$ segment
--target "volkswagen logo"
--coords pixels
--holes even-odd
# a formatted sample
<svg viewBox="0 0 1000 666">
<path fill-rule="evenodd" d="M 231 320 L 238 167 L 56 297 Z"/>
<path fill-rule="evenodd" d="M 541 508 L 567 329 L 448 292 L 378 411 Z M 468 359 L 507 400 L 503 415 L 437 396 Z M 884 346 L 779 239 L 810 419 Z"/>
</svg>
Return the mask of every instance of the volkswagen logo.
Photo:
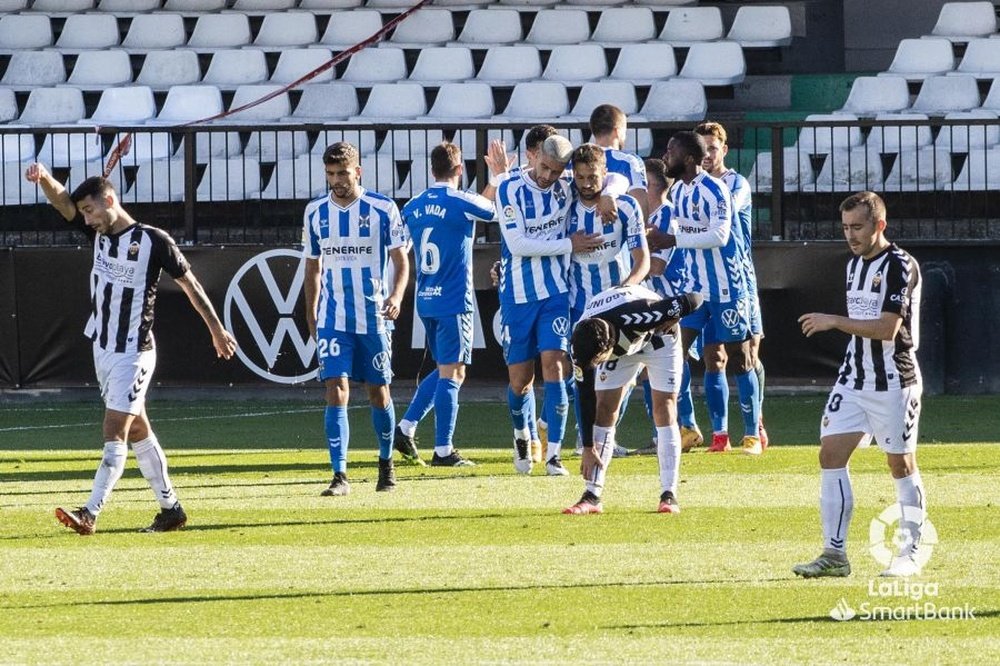
<svg viewBox="0 0 1000 666">
<path fill-rule="evenodd" d="M 728 328 L 735 328 L 740 322 L 740 317 L 738 312 L 734 309 L 726 309 L 721 314 L 721 318 L 724 325 Z"/>
<path fill-rule="evenodd" d="M 561 336 L 566 336 L 569 332 L 569 322 L 567 317 L 558 317 L 553 320 L 552 329 L 555 334 Z"/>
</svg>

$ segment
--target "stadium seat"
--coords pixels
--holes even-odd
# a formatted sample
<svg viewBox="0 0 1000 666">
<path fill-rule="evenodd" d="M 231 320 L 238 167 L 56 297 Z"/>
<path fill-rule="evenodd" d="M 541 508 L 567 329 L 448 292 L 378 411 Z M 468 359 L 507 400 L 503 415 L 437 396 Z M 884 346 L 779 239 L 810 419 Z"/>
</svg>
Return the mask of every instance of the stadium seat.
<svg viewBox="0 0 1000 666">
<path fill-rule="evenodd" d="M 156 116 L 156 106 L 151 89 L 146 86 L 108 87 L 101 95 L 99 103 L 93 115 L 82 122 L 98 125 L 120 125 L 139 124 Z"/>
<path fill-rule="evenodd" d="M 299 5 L 299 9 L 310 10 L 335 10 L 348 9 L 360 7 L 364 4 L 364 0 L 300 0 Z"/>
<path fill-rule="evenodd" d="M 885 74 L 902 76 L 909 80 L 920 80 L 932 76 L 946 73 L 953 70 L 955 66 L 953 51 L 951 42 L 945 39 L 937 38 L 925 38 L 923 39 L 903 39 L 899 44 L 892 62 L 889 68 Z"/>
<path fill-rule="evenodd" d="M 434 5 L 440 7 L 449 7 L 456 10 L 473 9 L 487 6 L 493 4 L 495 0 L 435 0 Z"/>
<path fill-rule="evenodd" d="M 547 46 L 577 44 L 588 41 L 590 36 L 590 29 L 586 11 L 574 9 L 559 10 L 544 9 L 538 11 L 526 39 L 528 43 L 538 46 Z"/>
<path fill-rule="evenodd" d="M 360 109 L 356 89 L 352 84 L 336 82 L 332 82 L 303 87 L 299 101 L 294 110 L 284 121 L 307 123 L 327 122 L 342 120 L 358 115 Z"/>
<path fill-rule="evenodd" d="M 886 153 L 894 153 L 907 150 L 912 152 L 931 145 L 933 141 L 932 133 L 930 125 L 897 126 L 881 126 L 877 125 L 871 129 L 866 141 L 867 148 L 875 152 Z M 882 113 L 875 116 L 876 121 L 905 121 L 928 120 L 926 114 L 906 113 Z"/>
<path fill-rule="evenodd" d="M 99 159 L 103 154 L 101 136 L 91 131 L 71 133 L 64 131 L 60 131 L 60 126 L 55 125 L 50 128 L 52 133 L 46 134 L 41 146 L 38 150 L 37 159 L 50 167 L 68 167 L 73 162 L 79 162 Z"/>
<path fill-rule="evenodd" d="M 805 154 L 825 154 L 833 152 L 845 152 L 862 146 L 863 140 L 861 129 L 857 126 L 836 127 L 820 124 L 824 121 L 829 122 L 842 122 L 857 121 L 858 117 L 852 114 L 811 114 L 806 117 L 804 121 L 815 124 L 801 128 L 796 144 L 799 150 Z"/>
<path fill-rule="evenodd" d="M 480 153 L 477 149 L 477 130 L 468 128 L 458 130 L 453 138 L 453 142 L 458 143 L 462 150 L 463 154 L 463 158 L 467 160 L 475 158 Z M 509 151 L 514 150 L 517 144 L 515 140 L 513 130 L 509 129 L 497 129 L 486 130 L 485 139 L 486 143 L 482 148 L 482 154 L 484 154 L 489 142 L 495 139 L 499 139 L 503 141 Z"/>
<path fill-rule="evenodd" d="M 696 43 L 721 39 L 724 33 L 721 13 L 718 7 L 685 7 L 671 10 L 668 15 L 663 28 L 659 36 L 659 40 L 668 42 L 674 46 L 690 46 Z"/>
<path fill-rule="evenodd" d="M 435 120 L 465 120 L 484 119 L 492 117 L 495 110 L 491 87 L 484 83 L 468 82 L 470 83 L 447 83 L 442 85 L 428 116 Z"/>
<path fill-rule="evenodd" d="M 685 62 L 679 74 L 681 78 L 697 80 L 706 86 L 723 86 L 736 84 L 744 80 L 746 73 L 746 64 L 742 49 L 738 43 L 725 41 L 727 42 L 710 42 L 693 44 L 690 48 Z"/>
<path fill-rule="evenodd" d="M 983 101 L 982 108 L 986 110 L 991 110 L 1000 113 L 1000 78 L 995 78 L 989 89 L 985 100 Z"/>
<path fill-rule="evenodd" d="M 742 48 L 762 48 L 788 46 L 792 39 L 792 28 L 789 10 L 787 6 L 763 6 L 741 5 L 738 9 L 733 23 L 727 35 L 727 39 L 739 43 Z"/>
<path fill-rule="evenodd" d="M 585 81 L 594 81 L 607 77 L 608 73 L 606 56 L 602 47 L 595 44 L 581 44 L 577 45 L 564 45 L 556 46 L 552 51 L 542 77 L 545 80 L 557 81 L 569 85 L 578 84 Z"/>
<path fill-rule="evenodd" d="M 233 98 L 229 106 L 230 114 L 223 121 L 238 124 L 250 124 L 274 122 L 291 114 L 292 110 L 288 92 L 284 91 L 271 99 L 241 111 L 232 111 L 268 95 L 282 90 L 282 86 L 274 84 L 242 85 L 236 88 Z"/>
<path fill-rule="evenodd" d="M 525 120 L 549 122 L 569 112 L 569 102 L 566 88 L 562 83 L 547 81 L 541 82 L 521 82 L 515 86 L 508 104 L 502 114 L 502 118 L 509 120 Z"/>
<path fill-rule="evenodd" d="M 28 9 L 29 0 L 0 0 L 0 12 L 13 13 Z"/>
<path fill-rule="evenodd" d="M 68 175 L 64 184 L 67 190 L 71 191 L 89 177 L 98 176 L 103 176 L 103 169 L 104 165 L 103 160 L 99 158 L 83 161 L 73 161 L 67 165 L 69 168 Z M 122 192 L 120 185 L 121 180 L 119 176 L 121 172 L 119 168 L 109 174 L 108 179 L 116 186 L 116 190 L 120 195 Z"/>
<path fill-rule="evenodd" d="M 259 13 L 264 12 L 277 12 L 295 8 L 297 4 L 296 0 L 235 0 L 231 8 L 236 11 Z"/>
<path fill-rule="evenodd" d="M 917 150 L 908 150 L 900 151 L 883 185 L 883 190 L 889 192 L 929 191 L 949 189 L 953 180 L 951 154 L 946 150 L 930 147 Z"/>
<path fill-rule="evenodd" d="M 327 129 L 319 134 L 311 150 L 311 154 L 315 160 L 321 164 L 321 158 L 326 148 L 334 143 L 344 141 L 354 145 L 362 155 L 374 154 L 378 144 L 377 135 L 374 130 L 357 129 L 353 130 Z"/>
<path fill-rule="evenodd" d="M 971 150 L 992 147 L 1000 143 L 1000 126 L 994 122 L 990 124 L 942 126 L 935 140 L 934 144 L 937 148 L 951 152 L 966 152 Z M 985 120 L 996 121 L 998 116 L 996 112 L 979 109 L 970 111 L 952 112 L 945 115 L 943 120 Z"/>
<path fill-rule="evenodd" d="M 66 87 L 55 88 L 36 88 L 31 91 L 18 122 L 22 124 L 37 125 L 47 125 L 75 123 L 84 117 L 85 109 L 82 93 L 79 89 Z"/>
<path fill-rule="evenodd" d="M 159 202 L 184 201 L 184 161 L 180 159 L 162 159 L 140 164 L 136 172 L 134 182 L 125 196 L 126 200 L 142 203 Z"/>
<path fill-rule="evenodd" d="M 970 110 L 980 106 L 980 97 L 975 77 L 968 75 L 954 75 L 952 76 L 934 76 L 926 78 L 923 84 L 911 110 L 934 116 L 943 115 L 950 112 Z"/>
<path fill-rule="evenodd" d="M 575 119 L 588 120 L 594 108 L 602 104 L 613 104 L 619 108 L 627 115 L 632 115 L 638 112 L 637 99 L 634 86 L 626 81 L 603 81 L 599 82 L 590 82 L 583 85 L 579 95 L 569 115 Z"/>
<path fill-rule="evenodd" d="M 861 148 L 850 150 L 834 150 L 828 155 L 816 179 L 815 190 L 826 192 L 852 192 L 877 190 L 884 183 L 884 175 L 880 156 Z"/>
<path fill-rule="evenodd" d="M 587 6 L 600 8 L 607 7 L 616 8 L 613 6 L 623 4 L 629 0 L 564 0 L 565 4 L 571 6 Z"/>
<path fill-rule="evenodd" d="M 292 159 L 309 152 L 309 140 L 308 135 L 305 131 L 293 130 L 279 130 L 277 131 L 263 131 L 251 133 L 242 154 L 254 158 L 261 162 L 273 162 L 283 159 Z"/>
<path fill-rule="evenodd" d="M 227 0 L 165 0 L 163 11 L 174 11 L 186 13 L 201 13 L 218 11 L 226 8 Z"/>
<path fill-rule="evenodd" d="M 994 4 L 987 0 L 976 2 L 946 2 L 941 8 L 937 22 L 931 33 L 932 36 L 948 39 L 953 42 L 966 42 L 978 37 L 988 37 L 997 32 L 997 22 Z"/>
<path fill-rule="evenodd" d="M 362 154 L 361 159 L 361 184 L 366 189 L 384 194 L 388 196 L 394 196 L 399 183 L 399 176 L 395 162 L 391 157 L 383 156 L 378 156 L 374 154 Z"/>
<path fill-rule="evenodd" d="M 489 48 L 479 72 L 476 76 L 477 81 L 494 84 L 513 83 L 534 80 L 541 78 L 542 72 L 541 58 L 536 46 L 494 46 Z"/>
<path fill-rule="evenodd" d="M 251 41 L 251 32 L 248 18 L 245 14 L 231 13 L 223 14 L 203 14 L 199 15 L 187 46 L 197 50 L 230 49 L 249 45 Z"/>
<path fill-rule="evenodd" d="M 794 148 L 783 148 L 783 190 L 789 192 L 808 191 L 814 188 L 815 182 L 815 176 L 809 158 Z M 748 178 L 752 191 L 763 193 L 773 192 L 773 155 L 769 150 L 757 154 L 755 161 Z"/>
<path fill-rule="evenodd" d="M 178 85 L 170 88 L 158 115 L 154 121 L 150 121 L 146 124 L 179 124 L 210 117 L 223 112 L 223 104 L 220 90 L 214 85 Z"/>
<path fill-rule="evenodd" d="M 876 115 L 880 113 L 902 111 L 910 106 L 910 97 L 906 78 L 899 76 L 859 76 L 854 81 L 848 98 L 840 112 L 855 114 L 860 117 L 867 117 Z"/>
<path fill-rule="evenodd" d="M 627 81 L 636 85 L 649 85 L 656 81 L 667 79 L 677 74 L 677 67 L 673 47 L 669 44 L 656 42 L 640 44 L 627 44 L 622 47 L 617 60 L 610 75 L 610 79 Z"/>
<path fill-rule="evenodd" d="M 310 12 L 291 12 L 275 11 L 264 15 L 263 22 L 257 35 L 253 42 L 253 46 L 268 48 L 282 48 L 311 45 L 317 41 L 319 36 L 315 16 Z"/>
<path fill-rule="evenodd" d="M 51 46 L 53 42 L 53 35 L 49 17 L 45 15 L 19 14 L 8 14 L 0 17 L 0 52 L 14 52 L 26 49 L 37 49 Z"/>
<path fill-rule="evenodd" d="M 24 179 L 22 166 L 11 163 L 0 165 L 3 176 L 2 188 L 0 188 L 0 201 L 4 206 L 31 205 L 45 200 L 44 194 L 40 193 L 40 188 Z"/>
<path fill-rule="evenodd" d="M 455 39 L 455 32 L 451 10 L 446 9 L 424 8 L 409 17 L 395 28 L 389 41 L 392 45 L 409 48 L 421 48 L 438 45 L 442 45 Z"/>
<path fill-rule="evenodd" d="M 412 7 L 415 3 L 410 0 L 366 0 L 366 6 L 374 9 L 378 9 L 384 11 L 392 11 L 394 12 Z"/>
<path fill-rule="evenodd" d="M 258 162 L 244 157 L 235 157 L 227 159 L 213 159 L 207 162 L 206 167 L 196 190 L 196 201 L 238 201 L 258 198 L 261 190 L 260 166 Z"/>
<path fill-rule="evenodd" d="M 183 22 L 183 17 L 179 14 L 155 13 L 157 14 L 139 14 L 133 18 L 127 34 L 122 42 L 122 47 L 126 49 L 137 50 L 170 49 L 184 47 L 187 37 Z"/>
<path fill-rule="evenodd" d="M 0 80 L 0 85 L 17 90 L 28 90 L 38 87 L 52 86 L 66 82 L 66 71 L 62 55 L 56 51 L 35 51 L 23 50 L 12 53 L 3 76 Z"/>
<path fill-rule="evenodd" d="M 154 50 L 146 54 L 142 67 L 136 79 L 136 83 L 149 86 L 155 90 L 165 90 L 176 85 L 186 85 L 199 83 L 201 79 L 201 71 L 197 55 L 194 51 L 184 50 Z"/>
<path fill-rule="evenodd" d="M 955 191 L 972 191 L 997 190 L 1000 186 L 1000 148 L 991 148 L 991 149 L 975 151 L 970 153 L 952 186 Z"/>
<path fill-rule="evenodd" d="M 67 18 L 59 37 L 55 44 L 56 48 L 63 52 L 67 52 L 85 49 L 98 49 L 114 47 L 118 45 L 120 40 L 120 34 L 116 16 L 111 14 L 71 14 Z"/>
<path fill-rule="evenodd" d="M 536 8 L 547 7 L 558 4 L 561 0 L 500 0 L 501 5 L 520 7 L 527 10 L 538 9 Z"/>
<path fill-rule="evenodd" d="M 35 142 L 33 134 L 27 133 L 5 133 L 0 136 L 0 162 L 8 163 L 12 162 L 22 164 L 34 159 L 35 155 Z"/>
<path fill-rule="evenodd" d="M 699 121 L 704 119 L 707 109 L 707 102 L 703 85 L 699 81 L 672 79 L 653 83 L 647 97 L 639 113 L 644 119 L 652 121 Z"/>
<path fill-rule="evenodd" d="M 18 117 L 18 108 L 15 94 L 13 89 L 4 87 L 0 87 L 0 123 L 7 123 Z"/>
<path fill-rule="evenodd" d="M 452 46 L 450 47 L 431 47 L 421 49 L 414 68 L 409 77 L 411 81 L 421 82 L 425 85 L 468 80 L 474 78 L 475 72 L 471 50 L 466 47 Z"/>
<path fill-rule="evenodd" d="M 32 4 L 31 10 L 35 12 L 43 12 L 49 14 L 69 14 L 88 11 L 94 8 L 95 0 L 35 0 Z"/>
<path fill-rule="evenodd" d="M 359 9 L 351 11 L 336 11 L 331 13 L 328 24 L 320 41 L 320 45 L 329 47 L 334 50 L 339 50 L 353 45 L 369 37 L 379 31 L 383 26 L 381 14 L 376 11 Z"/>
<path fill-rule="evenodd" d="M 354 54 L 348 62 L 346 69 L 341 77 L 342 81 L 361 83 L 396 82 L 407 79 L 407 70 L 403 48 L 368 48 Z"/>
<path fill-rule="evenodd" d="M 121 164 L 128 166 L 137 166 L 142 163 L 162 159 L 168 159 L 174 156 L 175 152 L 173 141 L 170 132 L 135 132 L 131 134 L 131 143 L 128 153 L 119 157 Z M 122 133 L 116 135 L 104 157 L 105 162 L 110 158 L 112 152 L 124 138 L 126 134 Z"/>
<path fill-rule="evenodd" d="M 270 83 L 289 84 L 299 79 L 332 59 L 332 53 L 329 48 L 313 48 L 291 49 L 282 50 L 270 79 Z M 306 83 L 311 84 L 331 82 L 334 77 L 334 67 L 329 67 Z"/>
<path fill-rule="evenodd" d="M 208 69 L 203 79 L 204 83 L 218 86 L 222 88 L 234 88 L 240 85 L 264 82 L 268 77 L 268 70 L 264 50 L 255 49 L 225 49 L 216 51 L 212 56 Z"/>
<path fill-rule="evenodd" d="M 1000 76 L 1000 39 L 972 39 L 968 43 L 963 57 L 955 71 L 956 74 L 968 74 L 980 79 L 993 79 Z"/>
<path fill-rule="evenodd" d="M 632 44 L 655 39 L 656 35 L 654 18 L 652 10 L 646 7 L 615 7 L 602 11 L 596 27 L 591 38 L 592 42 L 610 46 Z"/>
<path fill-rule="evenodd" d="M 430 151 L 444 140 L 443 131 L 439 129 L 426 129 L 412 128 L 390 130 L 383 142 L 375 152 L 379 155 L 387 155 L 398 161 L 412 161 L 427 163 L 429 159 Z"/>
<path fill-rule="evenodd" d="M 316 197 L 324 195 L 328 190 L 323 163 L 308 154 L 291 159 L 281 159 L 277 161 L 269 181 L 261 193 L 261 198 L 269 200 L 286 200 L 291 199 L 310 200 Z"/>
<path fill-rule="evenodd" d="M 460 44 L 481 47 L 500 45 L 513 44 L 520 42 L 523 36 L 522 27 L 519 13 L 515 10 L 477 9 L 471 11 L 467 17 L 463 28 L 457 40 Z"/>
<path fill-rule="evenodd" d="M 427 114 L 427 107 L 423 87 L 415 83 L 380 83 L 374 85 L 363 109 L 357 120 L 364 122 L 382 122 L 398 119 L 417 119 Z"/>
<path fill-rule="evenodd" d="M 97 4 L 96 10 L 104 12 L 113 13 L 119 16 L 159 10 L 163 0 L 99 0 Z"/>
<path fill-rule="evenodd" d="M 112 86 L 128 85 L 132 83 L 132 67 L 128 52 L 118 49 L 98 50 L 81 52 L 67 81 L 69 85 L 97 90 Z"/>
</svg>

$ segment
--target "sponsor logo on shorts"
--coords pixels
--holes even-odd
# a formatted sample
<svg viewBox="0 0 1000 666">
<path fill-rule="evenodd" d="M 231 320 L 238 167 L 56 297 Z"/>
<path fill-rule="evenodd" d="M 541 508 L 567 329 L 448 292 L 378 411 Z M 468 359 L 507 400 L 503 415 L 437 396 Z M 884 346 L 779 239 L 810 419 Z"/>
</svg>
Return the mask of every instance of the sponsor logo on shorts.
<svg viewBox="0 0 1000 666">
<path fill-rule="evenodd" d="M 721 314 L 721 318 L 724 325 L 728 328 L 736 328 L 740 322 L 740 316 L 737 310 L 733 309 L 726 309 Z"/>
<path fill-rule="evenodd" d="M 553 320 L 552 329 L 555 334 L 561 336 L 566 336 L 569 331 L 569 322 L 567 317 L 558 317 Z"/>
<path fill-rule="evenodd" d="M 390 365 L 390 357 L 388 352 L 383 351 L 376 354 L 372 361 L 372 364 L 375 369 L 381 372 L 385 371 Z"/>
</svg>

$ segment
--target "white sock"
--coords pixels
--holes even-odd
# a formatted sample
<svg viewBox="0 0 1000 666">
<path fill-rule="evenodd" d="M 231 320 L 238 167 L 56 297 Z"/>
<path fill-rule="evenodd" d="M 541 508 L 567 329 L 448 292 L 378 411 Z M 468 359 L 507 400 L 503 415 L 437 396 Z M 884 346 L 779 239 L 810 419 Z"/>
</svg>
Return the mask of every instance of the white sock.
<svg viewBox="0 0 1000 666">
<path fill-rule="evenodd" d="M 138 441 L 132 444 L 140 470 L 152 489 L 161 508 L 168 509 L 173 507 L 178 501 L 168 474 L 165 455 L 160 446 L 154 434 L 150 433 L 146 439 Z"/>
<path fill-rule="evenodd" d="M 921 477 L 917 469 L 910 476 L 900 479 L 895 479 L 896 492 L 902 515 L 899 526 L 900 530 L 907 530 L 909 538 L 905 540 L 899 552 L 899 556 L 915 554 L 919 544 L 924 520 L 926 516 L 926 499 Z"/>
<path fill-rule="evenodd" d="M 516 429 L 514 431 L 514 438 L 519 439 L 526 441 L 530 443 L 531 439 L 530 430 L 527 428 L 525 428 L 520 430 Z"/>
<path fill-rule="evenodd" d="M 439 457 L 445 457 L 450 456 L 454 449 L 453 445 L 434 446 L 434 450 L 435 454 Z"/>
<path fill-rule="evenodd" d="M 592 478 L 586 480 L 586 489 L 597 497 L 601 496 L 608 468 L 612 459 L 615 446 L 615 427 L 603 427 L 595 425 L 593 429 L 595 450 L 603 463 L 603 467 L 596 469 Z"/>
<path fill-rule="evenodd" d="M 401 431 L 404 435 L 411 438 L 415 435 L 417 427 L 417 423 L 406 419 L 402 419 L 397 424 Z"/>
<path fill-rule="evenodd" d="M 854 501 L 851 483 L 847 467 L 836 469 L 821 469 L 821 492 L 820 499 L 821 517 L 825 549 L 846 553 L 846 538 L 853 511 Z"/>
<path fill-rule="evenodd" d="M 545 460 L 547 461 L 551 459 L 555 456 L 559 456 L 561 451 L 561 442 L 554 442 L 550 440 L 547 443 Z"/>
<path fill-rule="evenodd" d="M 109 441 L 104 444 L 103 454 L 101 463 L 95 474 L 91 495 L 85 506 L 90 513 L 96 517 L 100 512 L 105 502 L 111 493 L 115 485 L 122 475 L 125 467 L 127 455 L 127 446 L 124 442 L 116 441 Z"/>
<path fill-rule="evenodd" d="M 681 442 L 679 426 L 675 424 L 670 426 L 656 427 L 656 439 L 661 487 L 661 492 L 671 491 L 676 497 L 679 474 L 679 466 L 681 451 Z"/>
</svg>

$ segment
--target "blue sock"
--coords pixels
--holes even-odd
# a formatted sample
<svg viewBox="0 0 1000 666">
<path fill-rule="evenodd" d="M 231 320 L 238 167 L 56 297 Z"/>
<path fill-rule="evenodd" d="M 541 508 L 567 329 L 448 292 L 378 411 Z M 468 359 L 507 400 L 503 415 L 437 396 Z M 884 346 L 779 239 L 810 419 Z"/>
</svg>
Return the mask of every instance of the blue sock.
<svg viewBox="0 0 1000 666">
<path fill-rule="evenodd" d="M 436 368 L 420 382 L 414 395 L 405 413 L 403 418 L 414 423 L 419 423 L 428 413 L 434 404 L 436 391 L 439 378 L 439 373 Z"/>
<path fill-rule="evenodd" d="M 566 428 L 568 408 L 568 397 L 566 391 L 566 384 L 562 381 L 544 383 L 544 403 L 545 417 L 548 427 L 548 440 L 550 449 L 555 444 L 561 444 Z"/>
<path fill-rule="evenodd" d="M 705 371 L 704 384 L 707 404 L 713 432 L 727 432 L 729 389 L 725 373 Z"/>
<path fill-rule="evenodd" d="M 372 418 L 372 422 L 379 446 L 379 457 L 382 459 L 391 459 L 392 455 L 394 431 L 396 424 L 393 403 L 390 401 L 386 408 L 371 407 Z"/>
<path fill-rule="evenodd" d="M 539 440 L 537 428 L 537 411 L 536 398 L 533 388 L 529 393 L 526 408 L 528 412 L 526 416 L 526 421 L 531 440 Z"/>
<path fill-rule="evenodd" d="M 327 406 L 325 410 L 325 432 L 327 438 L 332 471 L 346 473 L 346 464 L 349 439 L 349 425 L 346 406 Z"/>
<path fill-rule="evenodd" d="M 459 406 L 458 398 L 460 383 L 452 379 L 440 378 L 438 382 L 434 397 L 435 419 L 435 447 L 451 447 Z"/>
<path fill-rule="evenodd" d="M 618 418 L 616 423 L 616 427 L 622 423 L 633 391 L 635 387 L 635 384 L 629 384 L 626 388 L 620 405 Z"/>
<path fill-rule="evenodd" d="M 757 394 L 758 398 L 758 409 L 761 416 L 762 416 L 762 406 L 764 398 L 765 374 L 765 370 L 763 364 L 758 360 L 757 364 L 754 370 L 757 377 L 758 385 L 758 390 Z"/>
<path fill-rule="evenodd" d="M 573 406 L 573 414 L 574 414 L 572 422 L 578 433 L 580 428 L 580 422 L 579 405 L 576 399 L 576 382 L 572 374 L 565 382 L 568 403 Z M 568 436 L 568 426 L 564 431 L 564 438 Z"/>
<path fill-rule="evenodd" d="M 685 361 L 682 366 L 682 378 L 679 390 L 677 402 L 678 408 L 678 425 L 694 429 L 696 426 L 694 407 L 691 390 L 691 374 L 689 362 Z"/>
<path fill-rule="evenodd" d="M 758 436 L 758 425 L 760 417 L 759 387 L 757 374 L 752 370 L 745 373 L 736 375 L 740 406 L 746 435 Z"/>
<path fill-rule="evenodd" d="M 528 413 L 528 409 L 529 401 L 533 402 L 529 396 L 533 396 L 533 391 L 529 390 L 527 394 L 521 395 L 516 394 L 508 384 L 508 405 L 512 420 L 514 430 L 520 432 L 528 429 L 526 424 Z"/>
</svg>

